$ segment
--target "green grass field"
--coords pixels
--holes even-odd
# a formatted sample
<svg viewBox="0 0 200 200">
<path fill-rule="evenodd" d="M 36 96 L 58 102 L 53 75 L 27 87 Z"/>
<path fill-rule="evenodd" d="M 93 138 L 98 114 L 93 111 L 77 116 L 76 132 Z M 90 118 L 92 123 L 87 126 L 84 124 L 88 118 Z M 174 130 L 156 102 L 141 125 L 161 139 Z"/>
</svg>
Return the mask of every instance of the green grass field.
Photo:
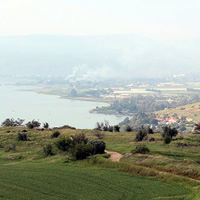
<svg viewBox="0 0 200 200">
<path fill-rule="evenodd" d="M 130 154 L 130 151 L 138 145 L 134 140 L 136 133 L 116 133 L 104 132 L 105 135 L 103 140 L 106 142 L 108 150 L 117 151 L 124 155 L 120 162 L 114 162 L 110 161 L 103 156 L 94 156 L 82 161 L 71 161 L 68 154 L 60 152 L 54 147 L 55 156 L 44 157 L 42 149 L 45 144 L 52 144 L 58 139 L 51 139 L 51 135 L 53 131 L 46 131 L 28 130 L 28 141 L 17 141 L 17 135 L 23 128 L 0 128 L 0 200 L 31 200 L 38 199 L 59 200 L 64 199 L 71 200 L 88 199 L 86 200 L 101 199 L 109 200 L 116 199 L 144 200 L 159 199 L 182 200 L 180 199 L 196 200 L 200 200 L 200 166 L 199 162 L 200 156 L 200 136 L 196 135 L 189 135 L 179 136 L 169 145 L 164 145 L 158 133 L 149 137 L 155 137 L 156 141 L 152 142 L 145 141 L 141 143 L 146 145 L 150 150 L 150 154 Z M 93 130 L 82 130 L 60 129 L 61 136 L 69 136 L 83 132 L 90 140 L 97 139 Z M 15 150 L 5 152 L 8 147 L 14 145 L 16 146 Z M 187 144 L 180 148 L 180 144 Z"/>
<path fill-rule="evenodd" d="M 62 200 L 66 199 L 71 200 L 84 200 L 88 199 L 95 200 L 107 199 L 111 200 L 130 199 L 130 200 L 135 199 L 141 200 L 146 199 L 154 199 L 158 198 L 163 199 L 184 199 L 189 192 L 189 190 L 174 184 L 166 184 L 154 179 L 135 176 L 113 170 L 88 167 L 79 166 L 75 164 L 57 164 L 49 163 L 46 161 L 41 161 L 39 162 L 26 162 L 16 163 L 12 162 L 6 163 L 1 163 L 0 170 L 0 176 L 1 180 L 0 187 L 0 199 L 5 200 L 9 199 L 16 200 L 34 200 L 38 199 L 49 200 Z"/>
</svg>

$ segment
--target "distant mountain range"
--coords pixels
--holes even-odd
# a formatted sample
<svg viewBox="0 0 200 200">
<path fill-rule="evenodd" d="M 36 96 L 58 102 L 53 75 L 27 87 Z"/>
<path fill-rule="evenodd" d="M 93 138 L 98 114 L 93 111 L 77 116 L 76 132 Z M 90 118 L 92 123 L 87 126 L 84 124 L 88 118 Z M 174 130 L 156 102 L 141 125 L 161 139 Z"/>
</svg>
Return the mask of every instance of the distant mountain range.
<svg viewBox="0 0 200 200">
<path fill-rule="evenodd" d="M 181 73 L 200 72 L 200 58 L 199 54 L 200 44 L 200 39 L 180 41 L 157 41 L 135 34 L 127 34 L 122 35 L 88 36 L 75 36 L 41 35 L 19 36 L 0 37 L 0 74 L 5 74 L 14 76 L 39 75 L 50 75 L 65 76 L 67 80 L 75 76 L 79 79 L 92 79 L 138 77 L 158 77 L 168 75 Z"/>
</svg>

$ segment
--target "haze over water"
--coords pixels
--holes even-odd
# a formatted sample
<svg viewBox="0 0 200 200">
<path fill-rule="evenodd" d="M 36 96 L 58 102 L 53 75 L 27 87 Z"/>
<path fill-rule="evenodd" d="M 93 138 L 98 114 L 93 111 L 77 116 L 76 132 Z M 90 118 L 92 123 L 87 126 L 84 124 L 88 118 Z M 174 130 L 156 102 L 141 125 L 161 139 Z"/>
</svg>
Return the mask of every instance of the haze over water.
<svg viewBox="0 0 200 200">
<path fill-rule="evenodd" d="M 77 128 L 94 128 L 97 121 L 98 122 L 103 122 L 104 120 L 108 120 L 112 126 L 113 125 L 117 124 L 125 118 L 112 115 L 94 114 L 89 113 L 89 111 L 97 106 L 105 106 L 105 103 L 81 101 L 76 100 L 62 99 L 57 96 L 49 95 L 38 94 L 33 92 L 21 91 L 24 89 L 30 89 L 30 87 L 24 87 L 10 86 L 2 85 L 0 88 L 1 99 L 0 100 L 0 122 L 4 121 L 7 118 L 20 118 L 25 119 L 26 122 L 34 119 L 38 120 L 42 123 L 47 122 L 50 124 L 50 127 L 58 126 L 67 125 L 73 126 Z"/>
</svg>

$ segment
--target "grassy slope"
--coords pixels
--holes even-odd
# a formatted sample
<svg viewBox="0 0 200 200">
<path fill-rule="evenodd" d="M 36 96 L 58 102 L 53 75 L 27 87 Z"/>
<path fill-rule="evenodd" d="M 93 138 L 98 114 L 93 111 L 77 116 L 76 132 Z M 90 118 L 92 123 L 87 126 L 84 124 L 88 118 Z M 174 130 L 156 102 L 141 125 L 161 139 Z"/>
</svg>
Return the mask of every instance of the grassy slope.
<svg viewBox="0 0 200 200">
<path fill-rule="evenodd" d="M 195 104 L 191 104 L 184 106 L 179 107 L 172 109 L 168 109 L 156 112 L 156 114 L 161 115 L 165 114 L 174 115 L 172 114 L 176 113 L 180 116 L 184 116 L 190 118 L 196 122 L 199 122 L 200 120 L 200 114 L 199 116 L 200 110 L 200 103 L 193 103 Z"/>
<path fill-rule="evenodd" d="M 1 165 L 0 170 L 1 177 L 0 192 L 0 199 L 17 199 L 23 200 L 28 199 L 46 199 L 50 200 L 79 199 L 89 199 L 93 200 L 110 199 L 108 200 L 117 199 L 152 199 L 158 197 L 172 197 L 168 199 L 183 199 L 188 192 L 188 191 L 178 185 L 166 184 L 156 180 L 142 177 L 134 176 L 112 170 L 80 166 L 69 164 L 54 164 L 46 162 L 30 162 L 26 163 L 22 163 L 18 164 L 14 163 L 6 164 Z"/>
<path fill-rule="evenodd" d="M 29 131 L 28 134 L 29 141 L 25 142 L 17 142 L 16 137 L 17 133 L 20 129 L 10 133 L 5 133 L 9 130 L 13 131 L 13 129 L 7 128 L 0 128 L 0 143 L 2 147 L 0 149 L 0 176 L 1 180 L 0 193 L 0 199 L 35 199 L 40 196 L 44 199 L 64 199 L 69 195 L 69 199 L 154 199 L 154 197 L 172 197 L 166 199 L 185 199 L 185 194 L 189 192 L 185 187 L 194 192 L 192 199 L 199 199 L 198 189 L 199 183 L 191 179 L 200 180 L 200 165 L 196 162 L 199 158 L 199 153 L 200 147 L 199 142 L 200 136 L 187 136 L 178 139 L 169 145 L 163 145 L 159 134 L 155 134 L 156 141 L 151 143 L 145 142 L 152 152 L 148 155 L 131 155 L 127 153 L 137 145 L 134 141 L 135 133 L 105 133 L 104 141 L 107 143 L 107 149 L 120 152 L 126 155 L 120 163 L 113 163 L 101 157 L 91 158 L 85 161 L 77 162 L 73 162 L 69 161 L 68 156 L 54 149 L 56 155 L 45 159 L 42 154 L 42 146 L 46 144 L 52 143 L 57 139 L 50 139 L 51 131 Z M 60 133 L 64 136 L 69 136 L 77 133 L 84 132 L 89 139 L 96 139 L 94 135 L 94 131 L 86 130 L 76 130 L 62 129 Z M 133 174 L 138 174 L 144 176 L 152 176 L 162 180 L 171 184 L 169 185 L 161 182 L 156 179 L 152 179 L 130 175 L 121 172 L 127 172 Z M 16 151 L 6 153 L 5 150 L 11 144 L 16 144 Z M 177 147 L 178 143 L 187 143 L 189 146 L 183 148 Z M 181 183 L 180 187 L 171 183 Z M 107 168 L 117 169 L 118 171 L 109 169 Z"/>
<path fill-rule="evenodd" d="M 187 134 L 179 136 L 169 145 L 164 145 L 161 139 L 160 134 L 149 135 L 149 138 L 153 137 L 157 140 L 154 142 L 150 142 L 146 141 L 137 143 L 135 141 L 134 143 L 135 133 L 122 133 L 118 134 L 112 133 L 108 133 L 105 139 L 108 149 L 111 150 L 117 151 L 124 154 L 131 151 L 133 149 L 139 144 L 145 144 L 150 150 L 150 154 L 146 155 L 137 154 L 133 155 L 126 154 L 122 160 L 138 166 L 142 166 L 161 171 L 192 178 L 200 181 L 200 153 L 199 155 L 200 149 L 200 135 L 187 135 Z"/>
</svg>

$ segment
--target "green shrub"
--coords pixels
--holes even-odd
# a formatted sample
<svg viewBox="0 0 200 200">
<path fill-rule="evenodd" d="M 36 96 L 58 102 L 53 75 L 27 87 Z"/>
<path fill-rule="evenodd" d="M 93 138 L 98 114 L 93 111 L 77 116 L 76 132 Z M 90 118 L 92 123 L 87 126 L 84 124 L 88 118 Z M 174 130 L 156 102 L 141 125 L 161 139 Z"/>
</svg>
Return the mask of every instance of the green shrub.
<svg viewBox="0 0 200 200">
<path fill-rule="evenodd" d="M 43 128 L 48 129 L 49 127 L 49 125 L 46 121 L 43 125 Z"/>
<path fill-rule="evenodd" d="M 94 149 L 92 148 L 94 148 L 92 144 L 87 144 L 81 143 L 83 144 L 76 144 L 72 151 L 72 157 L 76 160 L 82 160 L 93 154 Z"/>
<path fill-rule="evenodd" d="M 124 127 L 124 131 L 129 132 L 133 131 L 132 130 L 131 126 L 127 125 Z"/>
<path fill-rule="evenodd" d="M 60 150 L 65 152 L 69 150 L 73 145 L 72 144 L 72 139 L 70 138 L 60 138 L 59 140 L 55 142 L 55 146 Z"/>
<path fill-rule="evenodd" d="M 170 144 L 172 139 L 170 138 L 172 137 L 167 136 L 165 137 L 164 138 L 164 144 Z"/>
<path fill-rule="evenodd" d="M 137 153 L 142 154 L 146 154 L 150 152 L 150 150 L 148 149 L 149 148 L 144 145 L 141 146 L 136 146 L 136 149 L 135 149 L 130 152 L 134 154 Z"/>
<path fill-rule="evenodd" d="M 108 131 L 108 126 L 103 126 L 102 129 L 104 131 Z"/>
<path fill-rule="evenodd" d="M 106 146 L 105 142 L 101 141 L 90 141 L 87 143 L 93 145 L 93 154 L 103 154 L 105 151 Z"/>
<path fill-rule="evenodd" d="M 114 129 L 113 126 L 109 126 L 108 129 L 109 132 L 113 132 Z"/>
<path fill-rule="evenodd" d="M 143 140 L 147 138 L 147 133 L 146 129 L 142 128 L 143 129 L 140 129 L 136 136 L 135 141 L 138 142 Z"/>
<path fill-rule="evenodd" d="M 3 122 L 2 122 L 1 126 L 6 127 L 10 127 L 8 126 L 12 127 L 21 126 L 23 124 L 24 120 L 17 118 L 19 119 L 15 120 L 13 118 L 9 119 L 10 118 L 7 119 Z"/>
<path fill-rule="evenodd" d="M 172 139 L 174 136 L 175 138 L 178 133 L 178 130 L 175 128 L 171 128 L 170 126 L 166 126 L 164 127 L 163 128 L 162 137 L 165 138 L 166 137 L 170 137 Z"/>
<path fill-rule="evenodd" d="M 148 127 L 147 130 L 148 134 L 154 134 L 154 132 L 152 128 Z"/>
<path fill-rule="evenodd" d="M 32 129 L 34 128 L 34 125 L 30 122 L 29 122 L 26 124 L 27 128 Z"/>
<path fill-rule="evenodd" d="M 31 121 L 26 124 L 27 128 L 32 129 L 38 127 L 40 127 L 41 123 L 39 121 L 33 120 Z"/>
<path fill-rule="evenodd" d="M 18 141 L 27 141 L 28 140 L 27 135 L 26 133 L 18 133 L 18 136 L 17 137 Z"/>
<path fill-rule="evenodd" d="M 118 125 L 116 125 L 113 127 L 114 131 L 115 132 L 120 132 L 120 126 Z"/>
<path fill-rule="evenodd" d="M 53 155 L 53 146 L 50 144 L 47 145 L 43 147 L 43 152 L 45 156 L 49 156 Z"/>
<path fill-rule="evenodd" d="M 73 136 L 71 136 L 72 138 L 72 142 L 74 147 L 76 144 L 83 144 L 81 143 L 86 144 L 88 143 L 88 138 L 86 138 L 85 134 L 81 133 L 79 134 L 77 134 Z"/>
<path fill-rule="evenodd" d="M 52 133 L 51 138 L 55 138 L 59 137 L 61 133 L 58 131 L 56 131 Z"/>
</svg>

